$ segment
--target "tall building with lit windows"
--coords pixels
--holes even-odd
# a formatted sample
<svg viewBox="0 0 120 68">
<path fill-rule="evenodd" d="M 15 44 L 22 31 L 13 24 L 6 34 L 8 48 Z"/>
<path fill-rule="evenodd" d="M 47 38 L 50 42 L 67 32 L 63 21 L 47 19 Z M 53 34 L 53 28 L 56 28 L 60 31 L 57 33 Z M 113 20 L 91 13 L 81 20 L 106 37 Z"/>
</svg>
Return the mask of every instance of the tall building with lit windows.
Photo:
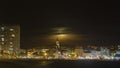
<svg viewBox="0 0 120 68">
<path fill-rule="evenodd" d="M 8 24 L 10 25 L 6 24 L 0 24 L 0 48 L 1 54 L 3 52 L 7 52 L 11 53 L 12 52 L 13 53 L 14 51 L 14 53 L 19 51 L 20 47 L 20 25 L 12 25 Z"/>
</svg>

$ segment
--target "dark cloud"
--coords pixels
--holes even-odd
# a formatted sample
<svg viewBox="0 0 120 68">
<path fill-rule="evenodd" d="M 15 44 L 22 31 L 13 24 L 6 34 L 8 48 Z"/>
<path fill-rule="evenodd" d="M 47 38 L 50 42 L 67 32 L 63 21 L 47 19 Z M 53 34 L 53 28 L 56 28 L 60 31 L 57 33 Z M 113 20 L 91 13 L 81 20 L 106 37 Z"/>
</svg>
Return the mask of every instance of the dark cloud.
<svg viewBox="0 0 120 68">
<path fill-rule="evenodd" d="M 84 35 L 82 39 L 91 40 L 118 40 L 119 42 L 120 35 L 119 37 L 120 31 L 118 30 L 120 30 L 119 26 L 120 24 L 117 22 L 120 22 L 119 17 L 120 16 L 119 9 L 111 4 L 113 3 L 97 2 L 91 2 L 88 1 L 84 2 L 80 2 L 77 4 L 78 3 L 64 4 L 42 4 L 35 2 L 28 2 L 30 3 L 25 2 L 17 4 L 10 5 L 10 3 L 9 2 L 3 5 L 7 5 L 1 9 L 0 16 L 1 19 L 0 20 L 1 23 L 14 24 L 20 24 L 21 26 L 21 46 L 24 47 L 30 47 L 39 46 L 36 44 L 44 45 L 43 41 L 46 43 L 50 41 L 51 40 L 47 40 L 48 35 L 55 33 L 53 29 L 55 28 L 59 28 L 63 27 L 68 28 L 68 33 L 73 33 L 79 35 Z M 40 40 L 41 37 L 42 38 L 45 37 L 45 39 Z M 18 5 L 22 5 L 23 6 L 18 6 Z M 80 39 L 79 42 L 81 41 Z M 31 41 L 33 42 L 28 42 Z M 37 39 L 38 37 L 39 39 Z M 107 43 L 109 43 L 108 41 Z M 14 7 L 15 6 L 17 7 Z"/>
</svg>

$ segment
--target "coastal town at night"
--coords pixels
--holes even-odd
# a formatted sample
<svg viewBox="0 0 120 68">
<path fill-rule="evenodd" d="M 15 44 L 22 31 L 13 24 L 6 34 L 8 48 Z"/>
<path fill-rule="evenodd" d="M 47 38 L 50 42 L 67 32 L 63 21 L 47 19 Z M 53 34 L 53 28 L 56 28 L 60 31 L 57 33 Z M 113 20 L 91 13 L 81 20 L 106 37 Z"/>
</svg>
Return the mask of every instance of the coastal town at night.
<svg viewBox="0 0 120 68">
<path fill-rule="evenodd" d="M 89 0 L 79 0 L 77 1 L 73 0 L 65 1 L 67 0 L 62 1 L 57 0 L 53 1 L 49 0 L 48 1 L 44 0 L 32 0 L 26 1 L 28 0 L 20 1 L 2 0 L 1 4 L 0 13 L 0 68 L 120 68 L 120 9 L 119 4 L 120 2 L 114 1 L 110 1 L 93 0 L 95 1 Z"/>
<path fill-rule="evenodd" d="M 44 59 L 49 60 L 56 59 L 73 60 L 87 59 L 94 60 L 119 60 L 120 58 L 120 45 L 101 46 L 93 45 L 82 45 L 71 47 L 64 46 L 62 45 L 61 47 L 61 41 L 57 38 L 54 43 L 56 44 L 52 46 L 48 46 L 43 48 L 44 47 L 39 47 L 27 49 L 24 49 L 20 48 L 20 31 L 23 31 L 21 30 L 20 29 L 20 25 L 6 25 L 2 24 L 1 26 L 0 24 L 0 59 Z M 58 34 L 59 37 L 64 37 L 64 35 L 62 34 Z"/>
</svg>

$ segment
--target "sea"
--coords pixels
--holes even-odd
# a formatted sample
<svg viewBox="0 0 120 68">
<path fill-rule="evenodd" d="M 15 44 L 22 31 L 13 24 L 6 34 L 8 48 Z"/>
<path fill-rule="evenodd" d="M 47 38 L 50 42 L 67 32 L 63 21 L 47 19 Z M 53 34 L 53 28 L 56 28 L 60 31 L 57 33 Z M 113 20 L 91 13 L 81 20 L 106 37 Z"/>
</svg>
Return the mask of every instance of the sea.
<svg viewBox="0 0 120 68">
<path fill-rule="evenodd" d="M 31 59 L 20 59 L 18 60 L 0 60 L 0 68 L 120 68 L 120 60 L 45 60 Z"/>
</svg>

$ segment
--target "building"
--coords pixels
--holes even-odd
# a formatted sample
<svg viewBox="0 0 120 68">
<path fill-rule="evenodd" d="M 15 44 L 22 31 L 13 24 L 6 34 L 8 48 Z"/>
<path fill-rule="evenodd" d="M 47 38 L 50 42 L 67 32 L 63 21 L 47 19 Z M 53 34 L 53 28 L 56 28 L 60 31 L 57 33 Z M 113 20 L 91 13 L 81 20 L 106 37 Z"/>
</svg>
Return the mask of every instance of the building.
<svg viewBox="0 0 120 68">
<path fill-rule="evenodd" d="M 4 24 L 0 24 L 0 50 L 1 54 L 4 53 L 15 53 L 19 52 L 20 46 L 20 25 L 12 25 Z"/>
</svg>

